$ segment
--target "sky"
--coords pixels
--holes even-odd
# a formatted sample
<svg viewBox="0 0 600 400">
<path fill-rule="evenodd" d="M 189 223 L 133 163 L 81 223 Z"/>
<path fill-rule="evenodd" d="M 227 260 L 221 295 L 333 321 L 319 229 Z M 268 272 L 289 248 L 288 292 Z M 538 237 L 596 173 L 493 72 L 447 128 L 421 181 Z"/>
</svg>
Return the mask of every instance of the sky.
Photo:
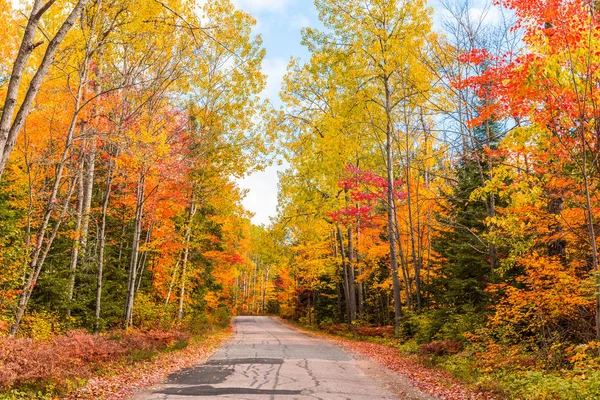
<svg viewBox="0 0 600 400">
<path fill-rule="evenodd" d="M 252 14 L 257 21 L 255 33 L 261 34 L 267 54 L 263 64 L 263 72 L 268 76 L 266 88 L 260 96 L 270 99 L 277 109 L 282 105 L 278 95 L 284 75 L 291 57 L 300 57 L 307 60 L 309 56 L 307 51 L 301 44 L 301 28 L 319 25 L 317 13 L 312 0 L 233 0 L 237 7 Z M 273 165 L 264 171 L 255 173 L 237 182 L 240 187 L 247 190 L 247 194 L 243 201 L 244 207 L 255 215 L 251 221 L 257 225 L 270 223 L 270 218 L 275 216 L 277 211 L 278 173 L 284 166 Z"/>
<path fill-rule="evenodd" d="M 320 26 L 316 9 L 312 0 L 233 0 L 237 7 L 252 14 L 257 21 L 254 32 L 262 35 L 267 54 L 263 64 L 263 71 L 268 77 L 267 86 L 261 96 L 270 99 L 277 109 L 282 105 L 278 95 L 286 69 L 291 57 L 300 58 L 308 60 L 309 54 L 301 44 L 301 29 L 305 27 L 316 27 Z M 247 194 L 243 201 L 245 208 L 255 214 L 251 221 L 257 225 L 270 223 L 270 218 L 276 215 L 277 209 L 278 171 L 285 167 L 276 165 L 237 181 L 240 187 L 247 190 Z M 473 16 L 478 16 L 482 14 L 492 0 L 471 0 Z M 439 18 L 442 12 L 437 0 L 430 0 L 430 4 L 434 9 L 434 26 L 439 24 Z M 500 17 L 497 10 L 492 9 L 486 12 L 486 18 L 494 20 Z"/>
</svg>

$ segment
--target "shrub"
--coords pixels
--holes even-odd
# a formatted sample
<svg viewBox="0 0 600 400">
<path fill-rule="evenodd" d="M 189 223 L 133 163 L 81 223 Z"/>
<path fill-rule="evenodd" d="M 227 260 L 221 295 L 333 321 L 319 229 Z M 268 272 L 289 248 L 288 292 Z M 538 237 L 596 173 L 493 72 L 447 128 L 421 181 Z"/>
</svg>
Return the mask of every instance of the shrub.
<svg viewBox="0 0 600 400">
<path fill-rule="evenodd" d="M 228 308 L 224 307 L 220 307 L 214 311 L 212 315 L 212 322 L 217 326 L 223 328 L 227 327 L 230 323 L 231 319 L 231 312 Z"/>
<path fill-rule="evenodd" d="M 436 341 L 426 344 L 419 346 L 419 355 L 432 355 L 439 356 L 451 354 L 456 354 L 460 352 L 463 348 L 463 344 L 455 340 L 446 340 L 442 341 Z"/>
<path fill-rule="evenodd" d="M 346 325 L 340 324 L 331 324 L 333 325 L 322 326 L 322 329 L 328 332 L 333 333 L 337 333 L 348 332 L 348 328 Z"/>
<path fill-rule="evenodd" d="M 69 321 L 52 313 L 44 311 L 34 311 L 27 314 L 23 317 L 20 327 L 20 334 L 35 339 L 39 339 L 41 340 L 48 339 L 58 334 L 64 333 L 67 327 Z"/>
<path fill-rule="evenodd" d="M 321 329 L 325 329 L 326 327 L 334 324 L 334 320 L 332 318 L 328 317 L 324 318 L 319 321 L 319 326 Z"/>
<path fill-rule="evenodd" d="M 134 325 L 139 327 L 142 329 L 153 329 L 157 328 L 164 329 L 173 329 L 173 319 L 171 311 L 165 308 L 164 304 L 159 303 L 153 299 L 151 295 L 141 292 L 137 294 L 134 306 L 134 311 L 133 315 L 134 321 Z"/>
<path fill-rule="evenodd" d="M 411 311 L 407 311 L 402 321 L 400 328 L 400 334 L 402 338 L 407 339 L 413 338 L 420 344 L 428 343 L 434 340 L 435 336 L 440 330 L 443 324 L 443 321 L 447 318 L 440 318 L 440 316 L 435 315 L 434 312 L 417 314 Z"/>
<path fill-rule="evenodd" d="M 1 319 L 1 316 L 0 318 L 0 336 L 4 336 L 8 334 L 9 326 L 10 328 L 10 323 L 6 320 Z"/>
<path fill-rule="evenodd" d="M 588 370 L 600 370 L 600 357 L 598 357 L 598 353 L 600 350 L 600 342 L 593 341 L 586 344 L 582 344 L 575 346 L 568 346 L 565 350 L 568 356 L 567 359 L 571 364 L 575 370 L 579 370 L 583 371 Z"/>
<path fill-rule="evenodd" d="M 507 390 L 511 398 L 528 399 L 542 399 L 587 400 L 600 399 L 600 372 L 591 370 L 587 373 L 574 375 L 564 375 L 539 371 L 527 371 L 498 374 Z"/>
<path fill-rule="evenodd" d="M 451 340 L 464 341 L 469 332 L 474 332 L 485 325 L 485 315 L 473 311 L 460 313 L 456 313 L 452 310 L 443 308 L 420 313 L 416 313 L 411 311 L 407 311 L 403 319 L 400 327 L 402 338 L 406 340 L 414 338 L 419 344 L 425 344 L 437 340 Z"/>
<path fill-rule="evenodd" d="M 419 347 L 420 347 L 415 340 L 409 340 L 399 345 L 398 348 L 399 349 L 401 353 L 408 354 L 417 354 L 419 351 Z"/>
<path fill-rule="evenodd" d="M 374 327 L 364 326 L 360 326 L 353 329 L 357 334 L 361 336 L 372 337 L 392 337 L 394 333 L 394 330 L 393 326 Z"/>
<path fill-rule="evenodd" d="M 105 362 L 121 359 L 128 356 L 133 361 L 149 358 L 153 352 L 171 345 L 180 341 L 189 339 L 189 334 L 178 331 L 157 331 L 141 332 L 135 331 L 118 334 L 92 335 L 83 331 L 72 331 L 65 335 L 55 337 L 50 340 L 35 340 L 31 338 L 0 338 L 0 388 L 9 389 L 16 384 L 31 383 L 44 381 L 64 384 L 71 379 L 89 377 L 97 366 Z"/>
<path fill-rule="evenodd" d="M 190 332 L 191 332 L 195 335 L 199 335 L 203 334 L 207 332 L 211 329 L 211 323 L 209 317 L 204 312 L 196 316 L 191 316 L 185 324 Z"/>
<path fill-rule="evenodd" d="M 185 349 L 189 344 L 189 339 L 182 339 L 178 340 L 168 347 L 169 351 L 176 351 Z"/>
<path fill-rule="evenodd" d="M 280 306 L 279 315 L 284 319 L 293 319 L 293 318 L 295 314 L 295 307 L 287 304 L 283 304 L 281 305 Z"/>
</svg>

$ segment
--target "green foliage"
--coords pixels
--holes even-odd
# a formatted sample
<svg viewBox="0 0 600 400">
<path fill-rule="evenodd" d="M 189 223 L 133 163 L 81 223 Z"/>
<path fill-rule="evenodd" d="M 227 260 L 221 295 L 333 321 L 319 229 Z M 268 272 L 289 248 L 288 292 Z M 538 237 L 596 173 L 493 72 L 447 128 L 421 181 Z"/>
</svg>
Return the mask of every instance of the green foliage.
<svg viewBox="0 0 600 400">
<path fill-rule="evenodd" d="M 280 302 L 274 299 L 269 299 L 267 303 L 267 314 L 274 315 L 280 315 L 281 306 Z"/>
<path fill-rule="evenodd" d="M 419 349 L 419 345 L 416 340 L 412 339 L 405 341 L 398 345 L 398 348 L 402 354 L 417 354 Z"/>
<path fill-rule="evenodd" d="M 20 190 L 15 187 L 9 179 L 5 179 L 0 182 L 0 321 L 3 320 L 2 316 L 15 305 L 21 278 L 22 278 L 25 266 L 27 262 L 27 250 L 22 223 L 25 211 L 14 204 L 24 199 L 24 194 L 19 194 Z M 0 333 L 3 331 L 0 326 Z"/>
<path fill-rule="evenodd" d="M 30 388 L 25 386 L 19 389 L 11 390 L 5 393 L 0 393 L 0 400 L 21 400 L 25 399 L 46 400 L 51 400 L 55 398 L 51 391 L 45 390 L 40 390 L 34 387 Z"/>
<path fill-rule="evenodd" d="M 572 400 L 593 400 L 600 399 L 600 372 L 596 370 L 589 370 L 577 375 L 567 374 L 565 375 L 557 373 L 544 371 L 528 371 L 505 373 L 500 373 L 495 376 L 500 381 L 505 388 L 510 398 L 532 400 L 547 400 L 551 399 Z"/>
<path fill-rule="evenodd" d="M 226 328 L 231 322 L 231 310 L 226 307 L 220 307 L 212 312 L 211 320 L 213 324 L 221 328 Z"/>
<path fill-rule="evenodd" d="M 207 333 L 211 328 L 210 319 L 207 314 L 204 313 L 196 316 L 189 317 L 185 324 L 190 332 L 195 335 L 201 335 Z"/>
<path fill-rule="evenodd" d="M 424 344 L 429 343 L 435 340 L 451 340 L 466 341 L 465 334 L 475 331 L 485 325 L 486 316 L 464 307 L 463 313 L 456 313 L 454 309 L 444 308 L 430 310 L 419 313 L 408 311 L 405 314 L 401 324 L 401 337 L 405 340 L 413 339 L 419 344 Z"/>
<path fill-rule="evenodd" d="M 142 361 L 149 360 L 155 357 L 156 355 L 156 351 L 148 349 L 137 349 L 133 351 L 128 355 L 128 362 L 132 364 Z"/>
<path fill-rule="evenodd" d="M 471 195 L 475 189 L 483 185 L 480 174 L 479 167 L 474 160 L 465 157 L 456 168 L 457 183 L 452 192 L 446 195 L 447 204 L 444 211 L 444 217 L 440 217 L 443 228 L 438 239 L 433 242 L 433 248 L 439 256 L 439 273 L 434 279 L 431 285 L 430 291 L 436 304 L 450 307 L 459 313 L 470 311 L 482 311 L 488 301 L 488 295 L 484 292 L 491 275 L 489 249 L 484 236 L 487 229 L 485 222 L 488 214 L 484 200 L 472 200 Z"/>
<path fill-rule="evenodd" d="M 169 351 L 176 351 L 185 349 L 189 344 L 189 340 L 185 338 L 176 341 L 166 349 Z"/>
</svg>

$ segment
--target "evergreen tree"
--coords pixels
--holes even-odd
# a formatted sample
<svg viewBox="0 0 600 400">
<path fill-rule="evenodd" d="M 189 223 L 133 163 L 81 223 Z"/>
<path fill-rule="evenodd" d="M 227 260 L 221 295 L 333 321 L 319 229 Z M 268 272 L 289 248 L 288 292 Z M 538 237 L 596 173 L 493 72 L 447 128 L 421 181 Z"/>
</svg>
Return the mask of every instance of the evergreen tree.
<svg viewBox="0 0 600 400">
<path fill-rule="evenodd" d="M 457 183 L 453 192 L 448 195 L 447 202 L 446 216 L 441 221 L 447 229 L 441 231 L 438 240 L 434 241 L 433 248 L 440 256 L 440 275 L 433 283 L 436 287 L 434 294 L 434 301 L 446 307 L 452 307 L 459 313 L 466 311 L 464 306 L 471 306 L 479 309 L 485 306 L 486 298 L 484 290 L 491 271 L 488 256 L 488 245 L 481 236 L 486 230 L 485 221 L 487 217 L 486 207 L 483 201 L 476 201 L 470 200 L 471 193 L 481 186 L 481 180 L 477 164 L 464 156 L 456 168 Z"/>
<path fill-rule="evenodd" d="M 487 160 L 486 149 L 495 149 L 500 139 L 501 131 L 499 124 L 492 121 L 474 129 L 471 149 L 463 154 L 455 169 L 457 182 L 451 193 L 446 194 L 445 210 L 439 219 L 444 228 L 432 246 L 439 256 L 439 275 L 432 283 L 435 287 L 433 300 L 438 305 L 452 313 L 462 314 L 475 311 L 482 312 L 487 304 L 488 298 L 485 291 L 488 282 L 493 279 L 494 274 L 492 261 L 490 255 L 490 244 L 485 236 L 490 227 L 485 223 L 490 214 L 490 198 L 472 199 L 473 191 L 485 186 L 490 177 L 484 164 Z"/>
</svg>

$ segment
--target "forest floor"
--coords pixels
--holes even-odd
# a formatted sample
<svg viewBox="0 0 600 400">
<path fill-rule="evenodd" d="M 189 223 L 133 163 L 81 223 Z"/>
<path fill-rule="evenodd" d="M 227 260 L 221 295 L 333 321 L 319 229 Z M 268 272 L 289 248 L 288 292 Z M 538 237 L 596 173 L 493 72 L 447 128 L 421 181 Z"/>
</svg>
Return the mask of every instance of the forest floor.
<svg viewBox="0 0 600 400">
<path fill-rule="evenodd" d="M 0 400 L 32 399 L 104 399 L 117 400 L 130 398 L 137 392 L 144 388 L 162 382 L 170 373 L 204 362 L 233 334 L 230 326 L 225 328 L 213 327 L 200 334 L 192 336 L 187 340 L 178 342 L 173 345 L 165 346 L 146 351 L 132 351 L 123 356 L 99 363 L 93 361 L 92 366 L 84 364 L 85 355 L 78 361 L 70 358 L 72 375 L 67 378 L 56 373 L 51 378 L 47 377 L 19 385 L 17 381 L 11 388 L 0 392 Z M 31 360 L 24 360 L 34 364 L 36 356 L 32 353 Z M 59 360 L 45 362 L 49 364 L 59 364 Z M 61 358 L 57 352 L 56 357 Z M 35 342 L 36 347 L 40 344 Z"/>
<path fill-rule="evenodd" d="M 501 399 L 505 396 L 485 388 L 473 387 L 445 370 L 427 363 L 424 359 L 415 354 L 404 354 L 397 347 L 390 343 L 371 341 L 366 338 L 326 332 L 318 328 L 288 321 L 289 320 L 280 320 L 283 324 L 310 335 L 331 341 L 352 354 L 358 359 L 367 357 L 386 370 L 386 382 L 392 389 L 406 381 L 423 393 L 439 399 L 453 400 L 474 399 Z M 394 380 L 394 375 L 399 378 Z"/>
</svg>

